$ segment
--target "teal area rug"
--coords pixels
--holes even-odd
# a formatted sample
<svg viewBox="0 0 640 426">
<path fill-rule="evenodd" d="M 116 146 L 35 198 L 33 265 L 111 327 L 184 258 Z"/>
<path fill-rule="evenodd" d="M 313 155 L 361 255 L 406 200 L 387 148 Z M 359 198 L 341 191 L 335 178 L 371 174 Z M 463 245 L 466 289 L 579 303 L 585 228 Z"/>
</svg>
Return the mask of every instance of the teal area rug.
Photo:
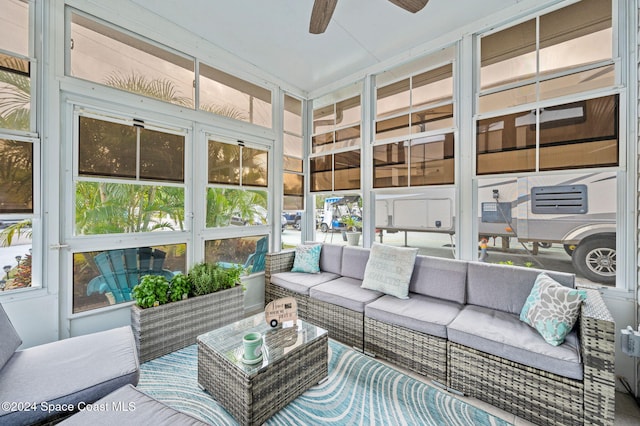
<svg viewBox="0 0 640 426">
<path fill-rule="evenodd" d="M 324 424 L 343 425 L 351 424 L 366 425 L 504 425 L 511 424 L 459 400 L 442 391 L 404 374 L 378 361 L 330 340 L 329 347 L 329 379 L 311 388 L 267 421 L 266 425 L 320 425 Z M 179 410 L 191 414 L 213 425 L 237 425 L 236 421 L 208 394 L 200 389 L 197 383 L 197 346 L 193 345 L 176 352 L 142 364 L 138 388 L 157 399 Z"/>
</svg>

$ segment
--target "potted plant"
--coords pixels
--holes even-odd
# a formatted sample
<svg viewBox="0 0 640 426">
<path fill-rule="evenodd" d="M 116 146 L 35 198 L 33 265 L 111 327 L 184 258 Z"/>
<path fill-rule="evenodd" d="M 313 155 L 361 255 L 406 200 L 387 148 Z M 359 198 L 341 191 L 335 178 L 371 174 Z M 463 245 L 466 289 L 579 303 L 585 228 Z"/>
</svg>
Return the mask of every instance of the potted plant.
<svg viewBox="0 0 640 426">
<path fill-rule="evenodd" d="M 132 292 L 137 304 L 131 306 L 131 322 L 138 350 L 140 362 L 145 362 L 195 343 L 197 336 L 211 330 L 238 320 L 243 316 L 243 290 L 240 279 L 244 269 L 240 266 L 225 268 L 218 264 L 202 263 L 195 264 L 187 274 L 177 273 L 170 280 L 162 276 L 144 276 Z"/>
<path fill-rule="evenodd" d="M 344 215 L 341 220 L 344 225 L 346 229 L 345 233 L 348 244 L 354 246 L 358 246 L 361 233 L 361 221 L 357 216 L 349 215 Z"/>
</svg>

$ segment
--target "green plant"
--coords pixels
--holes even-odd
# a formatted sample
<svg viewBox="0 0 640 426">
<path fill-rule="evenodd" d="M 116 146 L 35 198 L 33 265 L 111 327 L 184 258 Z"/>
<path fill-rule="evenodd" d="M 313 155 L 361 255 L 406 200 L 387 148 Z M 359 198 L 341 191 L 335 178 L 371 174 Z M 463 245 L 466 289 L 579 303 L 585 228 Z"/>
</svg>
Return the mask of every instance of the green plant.
<svg viewBox="0 0 640 426">
<path fill-rule="evenodd" d="M 135 299 L 137 304 L 142 308 L 148 308 L 158 304 L 158 305 L 166 303 L 168 300 L 169 282 L 166 277 L 159 275 L 144 275 L 140 281 L 141 282 L 132 289 L 132 294 Z"/>
<path fill-rule="evenodd" d="M 345 226 L 347 231 L 356 231 L 358 230 L 360 226 L 360 222 L 357 218 L 357 217 L 350 215 L 346 215 L 342 216 L 341 221 Z"/>
<path fill-rule="evenodd" d="M 183 299 L 187 295 L 191 292 L 192 285 L 191 280 L 186 274 L 178 273 L 171 278 L 169 285 L 169 297 L 170 301 L 178 301 Z"/>
<path fill-rule="evenodd" d="M 240 281 L 240 277 L 244 269 L 240 266 L 224 267 L 218 264 L 214 264 L 202 262 L 193 266 L 188 273 L 193 285 L 193 294 L 197 296 L 211 293 L 228 288 L 234 287 Z"/>
</svg>

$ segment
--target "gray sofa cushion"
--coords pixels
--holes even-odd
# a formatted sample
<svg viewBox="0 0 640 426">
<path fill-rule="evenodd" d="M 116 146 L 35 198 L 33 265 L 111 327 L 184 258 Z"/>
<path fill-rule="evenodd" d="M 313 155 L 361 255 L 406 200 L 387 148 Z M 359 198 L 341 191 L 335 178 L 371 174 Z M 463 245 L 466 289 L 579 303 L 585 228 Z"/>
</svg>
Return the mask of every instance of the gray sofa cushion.
<svg viewBox="0 0 640 426">
<path fill-rule="evenodd" d="M 340 275 L 342 271 L 342 255 L 344 246 L 332 244 L 323 244 L 320 257 L 320 270 Z"/>
<path fill-rule="evenodd" d="M 319 300 L 355 311 L 364 313 L 364 306 L 369 303 L 383 295 L 381 292 L 361 288 L 362 281 L 352 278 L 346 277 L 342 277 L 311 288 L 309 293 L 310 297 Z"/>
<path fill-rule="evenodd" d="M 17 349 L 22 343 L 22 341 L 15 329 L 1 304 L 0 307 L 0 372 L 3 367 L 13 355 Z"/>
<path fill-rule="evenodd" d="M 554 346 L 547 343 L 536 330 L 519 320 L 518 316 L 508 313 L 483 307 L 467 305 L 456 318 L 447 326 L 448 340 L 519 363 L 573 379 L 582 380 L 583 375 L 578 338 L 575 331 L 571 332 L 562 345 Z"/>
<path fill-rule="evenodd" d="M 142 392 L 131 385 L 127 385 L 111 393 L 98 401 L 94 406 L 109 408 L 105 411 L 93 410 L 85 410 L 75 414 L 59 424 L 66 426 L 99 426 L 128 425 L 181 426 L 193 425 L 198 426 L 207 424 L 189 415 L 176 410 Z M 117 410 L 118 406 L 123 406 L 125 410 Z"/>
<path fill-rule="evenodd" d="M 385 323 L 392 324 L 423 333 L 439 337 L 446 338 L 447 334 L 446 326 L 460 313 L 463 305 L 413 293 L 409 293 L 409 299 L 399 299 L 395 297 L 386 295 L 370 303 L 365 306 L 365 316 Z"/>
<path fill-rule="evenodd" d="M 0 401 L 29 401 L 38 402 L 37 411 L 19 411 L 9 412 L 0 407 L 0 424 L 29 424 L 37 422 L 56 414 L 41 409 L 41 402 L 52 404 L 67 404 L 90 403 L 127 384 L 137 384 L 139 377 L 139 366 L 134 338 L 130 326 L 105 331 L 58 341 L 17 351 L 0 372 Z"/>
<path fill-rule="evenodd" d="M 482 306 L 519 315 L 539 273 L 544 272 L 561 284 L 573 288 L 575 275 L 566 273 L 546 271 L 538 269 L 506 265 L 484 263 L 480 262 L 469 262 L 467 280 L 467 304 Z"/>
<path fill-rule="evenodd" d="M 312 274 L 297 272 L 283 272 L 275 274 L 271 276 L 271 283 L 275 284 L 279 286 L 299 294 L 308 295 L 311 287 L 330 281 L 339 277 L 339 275 L 334 273 L 321 271 L 319 274 Z"/>
<path fill-rule="evenodd" d="M 466 291 L 467 269 L 468 262 L 459 260 L 455 260 L 417 255 L 409 288 L 410 292 L 452 301 L 457 303 L 464 304 L 466 297 Z"/>
<path fill-rule="evenodd" d="M 346 246 L 343 250 L 341 276 L 352 278 L 359 280 L 363 280 L 367 262 L 369 258 L 370 250 L 368 249 L 356 247 L 350 247 Z"/>
</svg>

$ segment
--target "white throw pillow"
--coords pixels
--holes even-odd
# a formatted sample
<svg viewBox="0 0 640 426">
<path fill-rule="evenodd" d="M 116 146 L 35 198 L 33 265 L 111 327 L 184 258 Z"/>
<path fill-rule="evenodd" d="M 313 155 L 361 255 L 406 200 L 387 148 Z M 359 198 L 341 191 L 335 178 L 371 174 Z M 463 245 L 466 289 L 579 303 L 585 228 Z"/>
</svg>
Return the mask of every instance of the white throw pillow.
<svg viewBox="0 0 640 426">
<path fill-rule="evenodd" d="M 370 254 L 365 270 L 362 288 L 380 291 L 386 294 L 407 300 L 410 281 L 414 266 L 416 256 L 418 252 L 418 248 L 409 248 L 397 247 L 374 243 L 371 249 Z"/>
</svg>

